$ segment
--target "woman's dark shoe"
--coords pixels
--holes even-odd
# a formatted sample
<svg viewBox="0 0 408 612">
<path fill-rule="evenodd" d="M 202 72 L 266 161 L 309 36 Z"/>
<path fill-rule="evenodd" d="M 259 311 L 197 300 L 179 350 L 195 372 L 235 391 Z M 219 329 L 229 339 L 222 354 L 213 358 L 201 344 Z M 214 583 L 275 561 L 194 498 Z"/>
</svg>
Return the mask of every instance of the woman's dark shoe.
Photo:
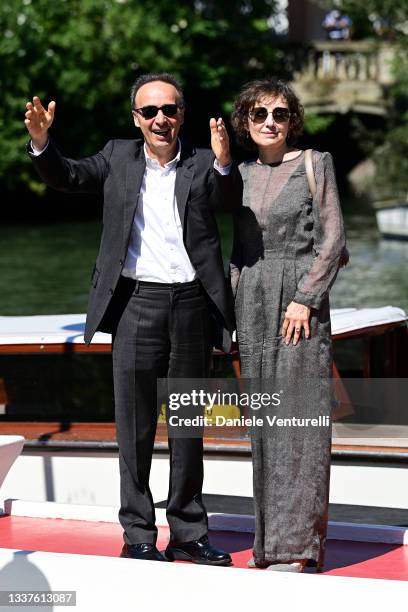
<svg viewBox="0 0 408 612">
<path fill-rule="evenodd" d="M 161 561 L 167 562 L 169 560 L 160 552 L 158 550 L 154 544 L 148 543 L 140 543 L 132 545 L 124 544 L 121 552 L 120 557 L 136 559 L 144 560 Z"/>
<path fill-rule="evenodd" d="M 183 543 L 169 543 L 164 553 L 167 559 L 171 561 L 178 560 L 188 561 L 199 564 L 225 566 L 230 565 L 232 562 L 230 555 L 224 551 L 217 549 L 210 544 L 206 534 L 199 539 Z"/>
</svg>

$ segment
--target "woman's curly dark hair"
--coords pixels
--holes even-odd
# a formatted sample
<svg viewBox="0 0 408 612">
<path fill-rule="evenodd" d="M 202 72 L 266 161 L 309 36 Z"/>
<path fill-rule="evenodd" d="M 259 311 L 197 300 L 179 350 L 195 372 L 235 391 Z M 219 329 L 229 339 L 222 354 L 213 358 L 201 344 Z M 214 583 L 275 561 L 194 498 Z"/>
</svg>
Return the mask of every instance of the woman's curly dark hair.
<svg viewBox="0 0 408 612">
<path fill-rule="evenodd" d="M 267 97 L 274 97 L 281 96 L 286 100 L 291 115 L 287 140 L 289 144 L 293 144 L 303 131 L 304 121 L 304 110 L 297 96 L 289 85 L 284 81 L 271 77 L 263 79 L 255 80 L 245 84 L 235 101 L 233 111 L 231 117 L 231 122 L 235 132 L 238 143 L 249 149 L 257 149 L 250 136 L 248 130 L 248 113 L 260 99 Z"/>
</svg>

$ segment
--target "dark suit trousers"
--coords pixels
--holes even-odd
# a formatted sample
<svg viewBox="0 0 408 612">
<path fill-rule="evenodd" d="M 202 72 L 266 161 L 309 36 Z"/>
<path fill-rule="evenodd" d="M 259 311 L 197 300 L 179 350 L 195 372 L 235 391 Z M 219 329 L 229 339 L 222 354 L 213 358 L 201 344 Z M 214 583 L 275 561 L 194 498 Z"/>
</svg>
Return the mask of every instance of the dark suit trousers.
<svg viewBox="0 0 408 612">
<path fill-rule="evenodd" d="M 155 543 L 157 538 L 154 506 L 149 485 L 149 478 L 157 420 L 157 378 L 198 378 L 208 376 L 211 349 L 210 342 L 210 317 L 206 297 L 199 282 L 164 285 L 134 281 L 121 277 L 114 298 L 118 312 L 118 323 L 113 338 L 113 367 L 115 398 L 115 413 L 119 454 L 121 501 L 119 518 L 124 531 L 124 539 L 127 544 Z M 197 539 L 207 533 L 207 516 L 201 497 L 203 478 L 203 438 L 173 438 L 169 440 L 170 462 L 170 478 L 167 505 L 167 515 L 172 541 L 182 542 Z"/>
</svg>

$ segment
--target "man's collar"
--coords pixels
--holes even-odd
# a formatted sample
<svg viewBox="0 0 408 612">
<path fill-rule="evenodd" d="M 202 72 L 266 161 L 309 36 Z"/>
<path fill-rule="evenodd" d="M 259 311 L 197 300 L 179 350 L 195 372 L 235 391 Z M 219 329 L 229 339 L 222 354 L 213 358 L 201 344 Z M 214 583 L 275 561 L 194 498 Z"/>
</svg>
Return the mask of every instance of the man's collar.
<svg viewBox="0 0 408 612">
<path fill-rule="evenodd" d="M 147 150 L 145 142 L 143 148 L 147 167 L 155 169 L 159 167 L 163 169 L 171 169 L 177 165 L 180 160 L 181 156 L 181 144 L 180 139 L 177 140 L 178 146 L 177 155 L 163 166 L 161 166 L 158 160 L 154 159 L 149 156 Z"/>
</svg>

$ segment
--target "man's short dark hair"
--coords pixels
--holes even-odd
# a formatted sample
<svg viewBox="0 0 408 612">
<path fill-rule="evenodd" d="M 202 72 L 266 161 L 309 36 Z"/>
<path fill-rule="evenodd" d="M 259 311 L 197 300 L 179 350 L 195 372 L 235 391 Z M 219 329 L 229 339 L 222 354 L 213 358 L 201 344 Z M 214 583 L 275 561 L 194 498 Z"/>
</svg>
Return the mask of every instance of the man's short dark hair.
<svg viewBox="0 0 408 612">
<path fill-rule="evenodd" d="M 167 83 L 174 86 L 177 92 L 178 96 L 178 103 L 182 106 L 184 106 L 184 95 L 182 87 L 178 80 L 170 73 L 150 73 L 139 76 L 133 84 L 131 88 L 130 96 L 131 100 L 131 105 L 134 109 L 135 99 L 136 95 L 139 89 L 144 85 L 148 83 L 158 81 L 162 82 Z"/>
</svg>

